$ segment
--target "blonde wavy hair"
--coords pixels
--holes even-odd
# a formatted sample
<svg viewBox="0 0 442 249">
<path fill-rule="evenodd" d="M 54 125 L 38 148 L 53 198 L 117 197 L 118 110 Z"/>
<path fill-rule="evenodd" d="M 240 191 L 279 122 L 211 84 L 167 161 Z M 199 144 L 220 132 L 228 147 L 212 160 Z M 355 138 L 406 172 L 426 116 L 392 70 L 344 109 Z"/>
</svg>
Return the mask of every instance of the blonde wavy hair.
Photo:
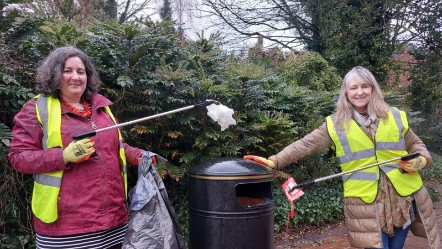
<svg viewBox="0 0 442 249">
<path fill-rule="evenodd" d="M 338 100 L 336 104 L 336 128 L 340 130 L 347 130 L 354 111 L 354 107 L 348 99 L 346 92 L 346 89 L 348 85 L 353 79 L 357 78 L 372 86 L 372 92 L 371 99 L 367 107 L 368 116 L 373 119 L 383 119 L 387 118 L 387 113 L 389 109 L 389 105 L 385 102 L 380 87 L 373 74 L 367 69 L 361 66 L 357 66 L 350 70 L 345 76 L 342 83 Z"/>
</svg>

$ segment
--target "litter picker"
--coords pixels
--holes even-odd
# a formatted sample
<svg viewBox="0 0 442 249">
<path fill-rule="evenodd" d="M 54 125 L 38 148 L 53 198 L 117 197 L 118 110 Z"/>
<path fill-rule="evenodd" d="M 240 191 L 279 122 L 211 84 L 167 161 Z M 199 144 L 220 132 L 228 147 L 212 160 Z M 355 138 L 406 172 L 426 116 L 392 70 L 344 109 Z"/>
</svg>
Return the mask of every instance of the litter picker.
<svg viewBox="0 0 442 249">
<path fill-rule="evenodd" d="M 377 163 L 369 165 L 352 170 L 345 172 L 335 174 L 327 176 L 313 180 L 298 184 L 289 189 L 288 192 L 292 192 L 296 190 L 297 189 L 304 189 L 313 185 L 317 183 L 337 177 L 349 174 L 358 171 L 381 165 L 387 163 L 399 160 L 406 161 L 416 158 L 420 156 L 420 153 L 411 153 L 413 154 L 408 154 L 404 156 L 391 159 Z"/>
<path fill-rule="evenodd" d="M 130 125 L 134 124 L 148 120 L 163 116 L 168 115 L 179 112 L 192 109 L 199 107 L 204 107 L 208 106 L 212 104 L 220 105 L 219 101 L 209 99 L 204 102 L 189 106 L 180 108 L 173 110 L 153 115 L 134 120 L 103 128 L 94 130 L 93 131 L 74 136 L 73 139 L 76 140 L 95 136 L 97 133 L 105 131 L 112 129 Z"/>
</svg>

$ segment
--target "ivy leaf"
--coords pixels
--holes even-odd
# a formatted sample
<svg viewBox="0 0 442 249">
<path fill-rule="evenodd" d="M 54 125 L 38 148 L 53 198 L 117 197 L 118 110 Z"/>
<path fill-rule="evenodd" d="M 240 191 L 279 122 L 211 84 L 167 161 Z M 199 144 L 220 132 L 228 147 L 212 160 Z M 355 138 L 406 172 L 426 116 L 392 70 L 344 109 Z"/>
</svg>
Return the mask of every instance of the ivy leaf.
<svg viewBox="0 0 442 249">
<path fill-rule="evenodd" d="M 130 87 L 134 85 L 134 83 L 132 79 L 131 77 L 130 79 L 130 77 L 126 75 L 122 75 L 117 78 L 117 83 L 118 85 L 123 87 L 127 86 Z"/>
<path fill-rule="evenodd" d="M 39 29 L 44 32 L 46 33 L 55 34 L 56 34 L 56 33 L 53 28 L 52 28 L 48 26 L 40 26 Z"/>
<path fill-rule="evenodd" d="M 169 132 L 168 135 L 170 138 L 175 139 L 183 135 L 181 132 L 171 131 L 173 132 Z"/>
<path fill-rule="evenodd" d="M 2 143 L 6 146 L 9 147 L 10 145 L 10 141 L 7 139 L 1 139 Z"/>
<path fill-rule="evenodd" d="M 5 124 L 1 123 L 0 124 L 0 138 L 2 143 L 0 143 L 0 146 L 1 148 L 3 143 L 6 147 L 9 147 L 10 141 L 13 137 L 13 135 L 11 131 Z"/>
<path fill-rule="evenodd" d="M 15 79 L 15 78 L 9 75 L 5 74 L 3 74 L 3 78 L 2 76 L 3 81 L 9 84 L 12 83 L 16 85 L 20 85 Z"/>
</svg>

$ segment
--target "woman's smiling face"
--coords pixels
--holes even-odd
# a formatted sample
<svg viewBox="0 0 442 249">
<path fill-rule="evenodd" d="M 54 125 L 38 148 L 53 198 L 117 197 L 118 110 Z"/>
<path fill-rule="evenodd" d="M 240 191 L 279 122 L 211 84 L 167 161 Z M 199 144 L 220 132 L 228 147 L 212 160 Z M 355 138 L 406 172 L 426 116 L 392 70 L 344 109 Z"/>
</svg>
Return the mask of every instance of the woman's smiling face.
<svg viewBox="0 0 442 249">
<path fill-rule="evenodd" d="M 353 106 L 358 112 L 362 113 L 367 111 L 367 107 L 369 103 L 371 100 L 371 96 L 373 88 L 369 83 L 365 81 L 361 78 L 356 76 L 352 76 L 349 80 L 348 82 L 349 82 L 346 87 L 346 94 L 348 99 Z"/>
<path fill-rule="evenodd" d="M 67 101 L 72 102 L 80 102 L 81 97 L 85 90 L 87 85 L 87 78 L 85 66 L 82 60 L 78 57 L 72 57 L 67 59 L 65 63 L 61 80 L 61 87 L 60 91 L 61 93 L 61 97 Z"/>
</svg>

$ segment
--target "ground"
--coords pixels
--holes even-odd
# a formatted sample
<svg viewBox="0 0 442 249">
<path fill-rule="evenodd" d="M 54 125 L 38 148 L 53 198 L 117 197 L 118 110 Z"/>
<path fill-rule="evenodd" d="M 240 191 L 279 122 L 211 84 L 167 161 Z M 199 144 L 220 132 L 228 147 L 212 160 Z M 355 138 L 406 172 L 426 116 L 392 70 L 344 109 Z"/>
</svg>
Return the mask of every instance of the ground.
<svg viewBox="0 0 442 249">
<path fill-rule="evenodd" d="M 347 232 L 342 220 L 335 223 L 326 224 L 321 227 L 313 227 L 297 229 L 295 228 L 289 228 L 288 232 L 284 231 L 275 235 L 275 249 L 289 249 L 293 248 L 306 249 L 312 248 L 317 249 L 356 249 L 348 244 Z M 410 232 L 405 243 L 404 249 L 424 249 L 429 248 L 427 240 L 425 238 L 417 237 Z M 439 234 L 441 235 L 442 227 L 442 201 L 434 203 L 434 207 L 438 223 Z M 427 183 L 426 185 L 431 187 L 441 193 L 442 193 L 442 185 L 439 181 L 438 183 Z"/>
</svg>

